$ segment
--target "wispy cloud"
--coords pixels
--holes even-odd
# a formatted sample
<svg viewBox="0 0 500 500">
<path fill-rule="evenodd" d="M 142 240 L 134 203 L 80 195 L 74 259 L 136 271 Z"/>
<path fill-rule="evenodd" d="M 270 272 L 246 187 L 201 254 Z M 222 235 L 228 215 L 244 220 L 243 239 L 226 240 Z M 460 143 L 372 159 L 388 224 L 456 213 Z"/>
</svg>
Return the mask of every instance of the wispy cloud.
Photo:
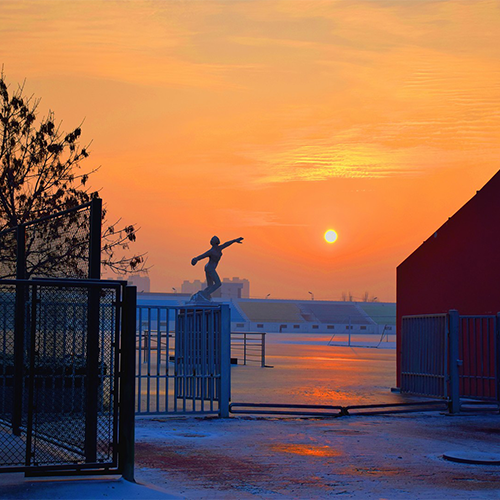
<svg viewBox="0 0 500 500">
<path fill-rule="evenodd" d="M 96 0 L 73 3 L 53 0 L 36 2 L 3 2 L 0 7 L 3 22 L 0 28 L 0 46 L 10 46 L 6 71 L 42 73 L 53 79 L 66 77 L 129 83 L 138 88 L 135 106 L 141 108 L 146 94 L 155 92 L 154 109 L 144 109 L 141 133 L 148 136 L 148 151 L 157 151 L 156 163 L 185 165 L 184 175 L 205 171 L 219 180 L 214 189 L 231 182 L 243 186 L 295 181 L 317 181 L 333 178 L 383 178 L 420 174 L 429 169 L 452 165 L 476 155 L 489 162 L 500 156 L 500 31 L 497 2 L 479 1 L 473 3 L 429 1 L 415 3 L 409 0 L 308 1 L 182 2 L 165 1 L 109 3 Z M 137 126 L 130 112 L 130 128 Z"/>
<path fill-rule="evenodd" d="M 278 216 L 275 213 L 268 211 L 250 210 L 240 209 L 222 209 L 218 210 L 219 220 L 230 226 L 254 227 L 273 226 L 290 226 L 295 227 L 302 226 L 302 224 L 297 224 L 289 223 L 279 220 Z"/>
</svg>

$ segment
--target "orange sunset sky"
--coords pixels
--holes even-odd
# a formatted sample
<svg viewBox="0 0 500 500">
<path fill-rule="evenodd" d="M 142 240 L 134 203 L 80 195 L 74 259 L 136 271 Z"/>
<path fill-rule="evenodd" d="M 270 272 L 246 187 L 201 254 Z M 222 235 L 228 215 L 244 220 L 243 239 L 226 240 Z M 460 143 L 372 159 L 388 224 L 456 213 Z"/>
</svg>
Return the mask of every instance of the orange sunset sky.
<svg viewBox="0 0 500 500">
<path fill-rule="evenodd" d="M 384 301 L 395 301 L 395 267 L 480 189 L 500 167 L 500 1 L 337 0 L 155 1 L 0 1 L 0 63 L 11 86 L 26 79 L 26 91 L 42 98 L 40 109 L 43 114 L 52 109 L 67 131 L 83 123 L 83 142 L 93 141 L 87 167 L 103 166 L 91 179 L 92 187 L 100 190 L 111 217 L 141 226 L 134 252 L 148 252 L 152 291 L 179 289 L 182 281 L 203 278 L 202 263 L 193 268 L 190 259 L 208 249 L 212 234 L 224 240 L 244 236 L 244 243 L 227 249 L 218 269 L 221 277 L 239 276 L 251 280 L 251 296 L 308 299 L 311 290 L 317 299 L 339 300 L 343 291 L 360 298 L 366 291 Z M 338 242 L 328 245 L 322 236 L 329 227 L 338 231 Z"/>
</svg>

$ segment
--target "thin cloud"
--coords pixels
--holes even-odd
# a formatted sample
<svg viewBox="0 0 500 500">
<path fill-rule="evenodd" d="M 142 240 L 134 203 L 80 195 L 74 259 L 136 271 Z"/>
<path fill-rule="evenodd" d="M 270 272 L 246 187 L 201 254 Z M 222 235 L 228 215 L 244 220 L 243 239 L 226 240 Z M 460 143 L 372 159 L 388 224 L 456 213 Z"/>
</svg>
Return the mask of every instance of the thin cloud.
<svg viewBox="0 0 500 500">
<path fill-rule="evenodd" d="M 302 224 L 287 223 L 280 221 L 275 213 L 268 211 L 245 210 L 241 209 L 222 209 L 218 211 L 219 219 L 229 225 L 246 227 L 281 226 L 289 226 L 294 227 L 305 226 Z"/>
</svg>

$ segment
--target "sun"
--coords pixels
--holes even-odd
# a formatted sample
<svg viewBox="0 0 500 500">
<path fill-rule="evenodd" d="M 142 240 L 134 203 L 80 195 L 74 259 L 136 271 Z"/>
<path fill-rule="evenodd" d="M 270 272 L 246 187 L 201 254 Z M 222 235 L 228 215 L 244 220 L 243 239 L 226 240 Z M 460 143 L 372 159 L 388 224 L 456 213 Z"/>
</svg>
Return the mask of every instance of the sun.
<svg viewBox="0 0 500 500">
<path fill-rule="evenodd" d="M 338 236 L 336 232 L 334 230 L 330 229 L 326 231 L 324 235 L 324 239 L 329 243 L 333 243 L 337 240 Z"/>
</svg>

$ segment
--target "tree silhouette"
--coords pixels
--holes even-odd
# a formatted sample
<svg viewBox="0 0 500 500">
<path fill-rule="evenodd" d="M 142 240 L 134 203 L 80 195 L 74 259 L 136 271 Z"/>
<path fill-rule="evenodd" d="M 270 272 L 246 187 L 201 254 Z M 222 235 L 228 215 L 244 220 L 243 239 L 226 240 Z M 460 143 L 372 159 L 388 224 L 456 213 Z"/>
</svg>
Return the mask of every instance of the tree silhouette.
<svg viewBox="0 0 500 500">
<path fill-rule="evenodd" d="M 24 94 L 24 83 L 11 92 L 2 71 L 0 75 L 0 232 L 13 227 L 88 203 L 93 198 L 98 196 L 98 192 L 90 190 L 87 184 L 90 175 L 98 169 L 82 172 L 80 163 L 89 156 L 89 145 L 80 145 L 81 125 L 68 133 L 63 132 L 51 110 L 46 117 L 38 118 L 39 99 Z M 81 262 L 86 257 L 82 250 L 88 241 L 88 233 L 84 229 L 89 217 L 87 212 L 76 212 L 68 217 L 57 217 L 46 221 L 42 229 L 27 237 L 27 258 L 32 264 L 30 269 L 40 275 L 50 275 L 49 267 L 56 264 L 65 269 L 65 274 L 81 278 L 87 270 Z M 133 225 L 119 226 L 120 220 L 115 224 L 106 224 L 105 213 L 103 209 L 102 254 L 102 265 L 118 274 L 144 270 L 144 255 L 123 256 L 123 250 L 127 251 L 129 243 L 136 241 L 136 229 Z M 8 230 L 0 243 L 0 258 L 6 263 L 15 253 L 14 239 Z"/>
</svg>

